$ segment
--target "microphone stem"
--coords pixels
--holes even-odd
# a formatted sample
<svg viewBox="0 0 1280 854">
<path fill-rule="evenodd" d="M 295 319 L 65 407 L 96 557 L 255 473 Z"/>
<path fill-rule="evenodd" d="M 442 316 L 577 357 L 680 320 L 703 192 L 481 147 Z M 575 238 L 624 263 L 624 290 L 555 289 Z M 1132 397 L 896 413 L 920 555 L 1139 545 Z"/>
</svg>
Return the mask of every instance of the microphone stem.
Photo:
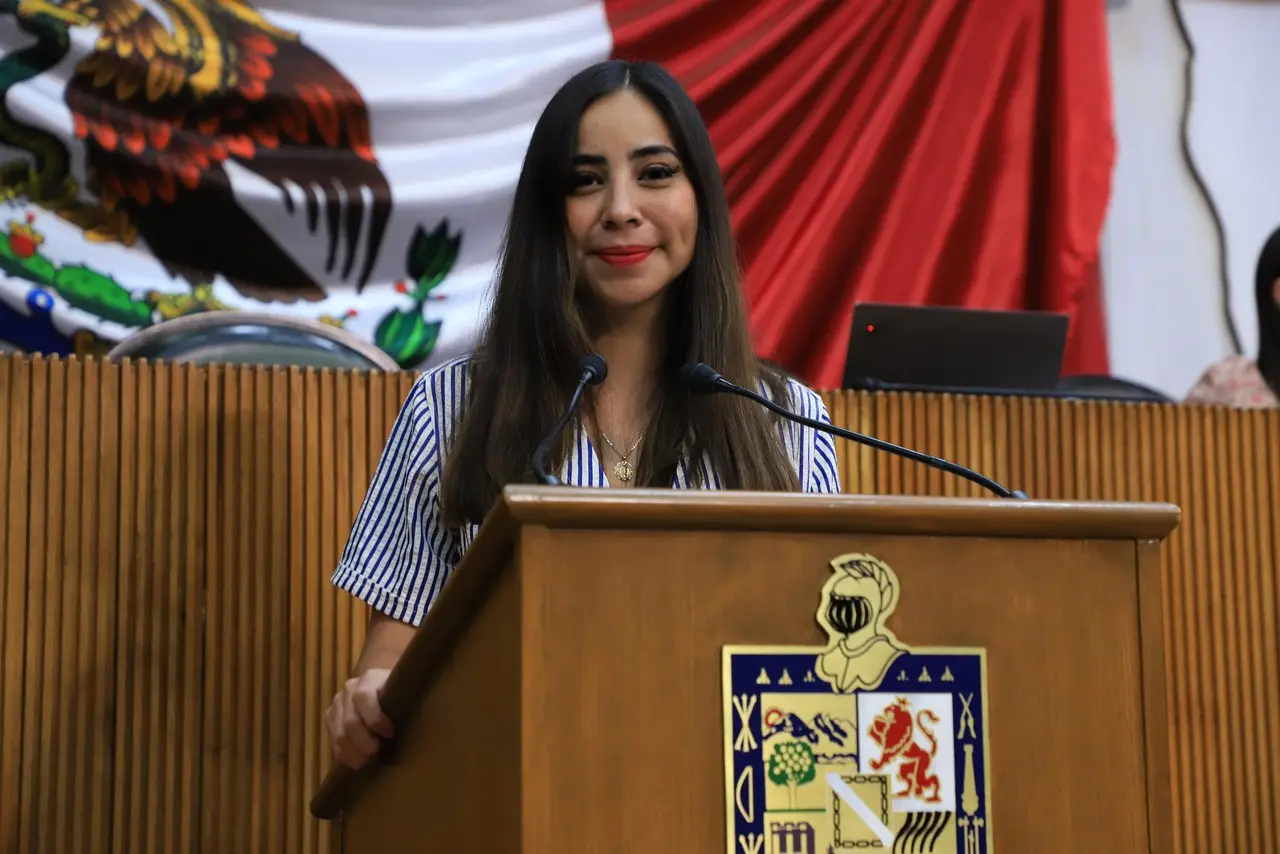
<svg viewBox="0 0 1280 854">
<path fill-rule="evenodd" d="M 757 402 L 780 416 L 828 434 L 837 436 L 910 459 L 964 478 L 1002 497 L 1025 499 L 1026 495 L 1019 491 L 1012 491 L 995 481 L 969 469 L 944 459 L 926 454 L 876 438 L 794 413 L 766 397 L 752 392 L 720 377 L 715 381 L 718 388 Z"/>
<path fill-rule="evenodd" d="M 542 485 L 561 486 L 559 479 L 546 471 L 545 467 L 553 442 L 560 437 L 568 422 L 576 411 L 586 387 L 590 379 L 590 375 L 584 375 L 577 385 L 569 403 L 559 421 L 554 429 L 535 450 L 532 461 L 533 472 Z"/>
</svg>

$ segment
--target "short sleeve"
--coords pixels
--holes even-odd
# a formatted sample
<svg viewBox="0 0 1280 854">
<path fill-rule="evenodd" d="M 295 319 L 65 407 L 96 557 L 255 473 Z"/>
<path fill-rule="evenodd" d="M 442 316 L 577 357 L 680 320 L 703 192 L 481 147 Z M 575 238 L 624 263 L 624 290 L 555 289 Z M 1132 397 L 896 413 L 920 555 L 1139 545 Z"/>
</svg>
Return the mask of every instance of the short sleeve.
<svg viewBox="0 0 1280 854">
<path fill-rule="evenodd" d="M 839 465 L 834 436 L 805 426 L 792 425 L 795 431 L 789 444 L 795 449 L 793 459 L 798 460 L 797 472 L 801 479 L 802 492 L 817 493 L 839 493 L 841 489 L 839 477 Z M 800 416 L 826 424 L 831 424 L 829 414 L 821 396 L 799 382 L 791 380 L 789 389 L 793 410 Z"/>
<path fill-rule="evenodd" d="M 807 479 L 803 485 L 804 492 L 819 493 L 839 493 L 841 488 L 839 477 L 839 466 L 834 437 L 829 434 L 814 430 L 814 446 Z M 825 424 L 831 424 L 829 413 L 821 397 L 810 391 L 812 412 L 804 414 Z"/>
<path fill-rule="evenodd" d="M 430 373 L 415 382 L 395 422 L 332 580 L 334 585 L 351 593 L 378 611 L 416 627 L 459 560 L 458 533 L 444 527 L 440 515 L 440 477 L 443 465 L 436 398 L 431 392 Z"/>
</svg>

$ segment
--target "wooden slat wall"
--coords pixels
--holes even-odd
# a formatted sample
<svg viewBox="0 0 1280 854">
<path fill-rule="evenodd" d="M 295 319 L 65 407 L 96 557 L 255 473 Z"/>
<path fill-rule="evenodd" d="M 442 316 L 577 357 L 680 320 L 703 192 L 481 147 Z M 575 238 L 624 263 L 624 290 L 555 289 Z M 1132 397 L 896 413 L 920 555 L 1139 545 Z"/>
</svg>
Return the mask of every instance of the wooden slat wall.
<svg viewBox="0 0 1280 854">
<path fill-rule="evenodd" d="M 364 611 L 327 583 L 356 509 L 412 375 L 8 359 L 0 365 L 0 853 L 327 852 L 329 839 L 305 808 L 329 761 L 320 715 L 362 641 Z M 1280 849 L 1280 643 L 1277 556 L 1280 552 L 1280 414 L 1150 405 L 837 393 L 825 396 L 834 421 L 976 467 L 1038 498 L 1168 500 L 1184 507 L 1184 523 L 1164 550 L 1177 851 L 1183 854 L 1273 854 Z M 977 486 L 855 446 L 840 451 L 848 491 L 978 496 Z"/>
<path fill-rule="evenodd" d="M 411 376 L 41 360 L 0 359 L 0 852 L 271 854 L 326 851 L 328 840 L 306 806 L 329 761 L 320 715 L 362 642 L 364 611 L 326 582 Z"/>
</svg>

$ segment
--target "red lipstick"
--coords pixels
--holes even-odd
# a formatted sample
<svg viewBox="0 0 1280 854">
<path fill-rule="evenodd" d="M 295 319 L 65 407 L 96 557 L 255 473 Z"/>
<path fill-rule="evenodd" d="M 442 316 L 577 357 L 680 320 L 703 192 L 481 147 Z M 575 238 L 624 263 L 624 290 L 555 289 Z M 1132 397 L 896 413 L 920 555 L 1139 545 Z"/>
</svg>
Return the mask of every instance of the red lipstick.
<svg viewBox="0 0 1280 854">
<path fill-rule="evenodd" d="M 645 246 L 618 246 L 599 250 L 596 254 L 604 261 L 616 266 L 630 266 L 640 264 L 653 253 L 653 247 Z"/>
</svg>

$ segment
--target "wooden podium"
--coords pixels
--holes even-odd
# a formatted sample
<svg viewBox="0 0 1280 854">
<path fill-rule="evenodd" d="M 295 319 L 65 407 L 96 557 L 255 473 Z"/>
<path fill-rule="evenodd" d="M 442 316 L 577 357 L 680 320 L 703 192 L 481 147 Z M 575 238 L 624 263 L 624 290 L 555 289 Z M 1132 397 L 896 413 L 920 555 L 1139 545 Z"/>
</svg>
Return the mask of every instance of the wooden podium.
<svg viewBox="0 0 1280 854">
<path fill-rule="evenodd" d="M 343 854 L 382 852 L 802 854 L 864 850 L 1018 854 L 1098 851 L 1164 854 L 1172 850 L 1159 542 L 1177 525 L 1180 510 L 1167 505 L 511 487 L 497 506 L 386 684 L 382 701 L 398 732 L 380 760 L 358 773 L 337 767 L 311 802 L 314 815 L 329 820 Z"/>
</svg>

